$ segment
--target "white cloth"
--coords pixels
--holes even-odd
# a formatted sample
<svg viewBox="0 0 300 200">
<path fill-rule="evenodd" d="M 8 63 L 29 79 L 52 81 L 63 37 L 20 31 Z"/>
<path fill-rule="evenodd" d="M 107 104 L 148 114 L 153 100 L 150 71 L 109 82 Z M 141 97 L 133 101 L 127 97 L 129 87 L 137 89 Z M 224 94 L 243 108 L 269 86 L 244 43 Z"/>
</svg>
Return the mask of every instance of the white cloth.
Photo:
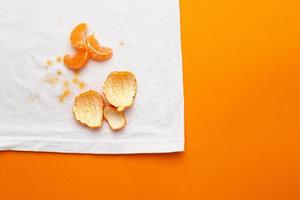
<svg viewBox="0 0 300 200">
<path fill-rule="evenodd" d="M 0 0 L 0 107 L 0 150 L 40 151 L 74 153 L 103 153 L 107 154 L 128 153 L 151 153 L 176 152 L 184 150 L 184 108 L 180 30 L 179 4 L 178 0 L 90 0 L 86 1 L 78 0 L 28 0 L 24 1 L 14 0 Z M 85 69 L 80 73 L 79 78 L 87 84 L 85 90 L 91 89 L 101 92 L 104 81 L 111 71 L 132 71 L 136 76 L 138 84 L 138 92 L 133 106 L 125 112 L 128 124 L 121 132 L 113 133 L 105 121 L 101 128 L 93 131 L 78 124 L 74 119 L 72 111 L 75 96 L 82 92 L 78 87 L 71 83 L 73 72 L 69 70 L 61 63 L 55 62 L 55 57 L 74 52 L 69 42 L 69 35 L 72 29 L 81 22 L 88 22 L 90 34 L 95 33 L 96 38 L 105 46 L 113 47 L 114 53 L 113 59 L 102 63 L 90 61 Z M 63 104 L 57 100 L 63 90 L 62 80 L 69 80 L 72 93 Z M 56 85 L 47 84 L 43 80 L 46 74 L 55 74 L 57 70 L 62 70 L 63 74 Z M 53 66 L 46 69 L 45 64 L 48 59 L 53 61 Z"/>
</svg>

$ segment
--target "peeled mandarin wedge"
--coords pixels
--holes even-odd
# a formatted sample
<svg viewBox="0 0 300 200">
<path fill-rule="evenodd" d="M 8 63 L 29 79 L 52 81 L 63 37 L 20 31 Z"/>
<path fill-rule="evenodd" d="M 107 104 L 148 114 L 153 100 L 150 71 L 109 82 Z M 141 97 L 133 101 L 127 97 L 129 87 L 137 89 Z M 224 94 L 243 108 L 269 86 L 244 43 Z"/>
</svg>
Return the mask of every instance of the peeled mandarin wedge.
<svg viewBox="0 0 300 200">
<path fill-rule="evenodd" d="M 111 129 L 115 131 L 122 129 L 125 125 L 126 124 L 126 120 L 123 112 L 121 112 L 117 111 L 115 107 L 108 105 L 104 107 L 104 113 L 103 111 L 104 117 L 108 123 Z"/>
<path fill-rule="evenodd" d="M 64 58 L 64 64 L 70 69 L 75 70 L 79 70 L 83 68 L 87 64 L 89 57 L 89 55 L 87 51 L 79 51 L 74 55 L 65 55 Z"/>
<path fill-rule="evenodd" d="M 91 35 L 86 38 L 86 43 L 90 58 L 91 58 L 97 61 L 104 61 L 109 59 L 112 57 L 113 53 L 112 49 L 107 47 L 102 47 L 99 43 L 94 36 L 95 35 Z"/>
<path fill-rule="evenodd" d="M 72 30 L 70 37 L 70 41 L 72 46 L 76 49 L 80 51 L 82 51 L 86 50 L 86 44 L 85 40 L 87 28 L 87 24 L 86 23 L 82 23 L 78 25 Z"/>
<path fill-rule="evenodd" d="M 98 93 L 94 91 L 90 90 L 81 94 L 75 98 L 75 104 L 73 108 L 73 111 L 75 119 L 82 124 L 88 127 L 93 128 L 98 128 L 102 126 L 103 114 L 103 107 L 104 105 L 102 96 Z"/>
<path fill-rule="evenodd" d="M 130 107 L 133 103 L 134 99 L 136 95 L 137 88 L 137 84 L 136 79 L 133 73 L 129 72 L 112 72 L 108 77 L 104 84 L 103 91 L 104 94 L 108 102 L 115 107 L 120 112 L 124 110 L 125 108 Z"/>
</svg>

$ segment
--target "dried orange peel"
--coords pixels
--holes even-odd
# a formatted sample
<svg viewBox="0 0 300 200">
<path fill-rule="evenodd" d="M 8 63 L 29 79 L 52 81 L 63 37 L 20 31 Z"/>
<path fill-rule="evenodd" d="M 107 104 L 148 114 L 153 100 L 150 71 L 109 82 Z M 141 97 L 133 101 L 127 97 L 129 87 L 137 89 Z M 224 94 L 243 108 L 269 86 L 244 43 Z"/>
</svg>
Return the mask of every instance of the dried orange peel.
<svg viewBox="0 0 300 200">
<path fill-rule="evenodd" d="M 81 51 L 85 51 L 86 49 L 86 44 L 85 40 L 87 28 L 87 24 L 86 23 L 82 23 L 78 25 L 72 30 L 70 37 L 70 42 L 73 47 L 77 50 Z"/>
<path fill-rule="evenodd" d="M 136 95 L 137 88 L 137 84 L 136 79 L 133 73 L 124 71 L 125 72 L 113 72 L 110 74 L 105 82 L 103 89 L 103 92 L 108 102 L 115 107 L 120 112 L 124 110 L 132 105 L 135 97 Z"/>
<path fill-rule="evenodd" d="M 73 108 L 73 113 L 76 120 L 82 124 L 88 126 L 86 127 L 94 128 L 98 128 L 102 126 L 103 114 L 103 109 L 104 105 L 102 96 L 97 92 L 95 91 L 90 90 L 88 91 L 83 93 L 76 97 L 75 102 L 75 104 Z"/>
<path fill-rule="evenodd" d="M 124 113 L 122 112 L 117 111 L 115 107 L 108 105 L 107 104 L 104 108 L 103 114 L 111 129 L 115 131 L 122 129 L 126 124 L 126 119 Z"/>
<path fill-rule="evenodd" d="M 74 55 L 65 55 L 64 58 L 64 64 L 70 69 L 75 70 L 79 70 L 86 66 L 87 63 L 89 58 L 89 55 L 87 51 L 79 51 Z"/>
<path fill-rule="evenodd" d="M 104 61 L 109 59 L 112 57 L 113 53 L 112 49 L 107 47 L 102 47 L 95 37 L 93 36 L 95 35 L 91 35 L 86 38 L 86 43 L 90 58 L 91 58 L 97 61 Z"/>
</svg>

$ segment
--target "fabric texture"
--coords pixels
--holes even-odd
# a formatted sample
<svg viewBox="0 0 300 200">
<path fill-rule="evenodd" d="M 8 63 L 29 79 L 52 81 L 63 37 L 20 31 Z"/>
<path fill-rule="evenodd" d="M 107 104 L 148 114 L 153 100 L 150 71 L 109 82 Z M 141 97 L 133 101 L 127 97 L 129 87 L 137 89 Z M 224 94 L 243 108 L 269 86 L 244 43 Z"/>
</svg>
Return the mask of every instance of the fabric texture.
<svg viewBox="0 0 300 200">
<path fill-rule="evenodd" d="M 24 1 L 14 0 L 6 1 L 0 0 L 0 58 L 0 150 L 38 151 L 76 153 L 110 154 L 179 152 L 184 150 L 184 108 L 180 30 L 179 1 L 175 0 L 154 1 L 150 0 L 91 0 L 87 1 L 75 0 L 71 1 L 63 0 L 28 0 Z M 86 90 L 92 89 L 101 92 L 106 77 L 113 71 L 130 71 L 134 73 L 137 79 L 138 87 L 137 95 L 133 106 L 125 112 L 127 123 L 126 127 L 118 132 L 112 132 L 105 121 L 100 129 L 92 130 L 82 126 L 74 120 L 72 109 L 75 96 Z M 102 63 L 90 61 L 85 69 L 80 72 L 78 79 L 85 83 L 86 87 L 82 90 L 72 83 L 74 73 L 66 68 L 61 62 L 57 62 L 56 57 L 74 53 L 69 41 L 69 35 L 72 29 L 81 22 L 87 22 L 89 34 L 95 33 L 102 45 L 110 47 L 114 50 L 114 56 L 108 61 Z M 71 95 L 66 97 L 65 102 L 60 102 L 58 97 L 64 92 L 63 81 L 69 81 Z M 56 76 L 59 69 L 63 74 Z M 48 59 L 52 64 L 46 65 Z"/>
</svg>

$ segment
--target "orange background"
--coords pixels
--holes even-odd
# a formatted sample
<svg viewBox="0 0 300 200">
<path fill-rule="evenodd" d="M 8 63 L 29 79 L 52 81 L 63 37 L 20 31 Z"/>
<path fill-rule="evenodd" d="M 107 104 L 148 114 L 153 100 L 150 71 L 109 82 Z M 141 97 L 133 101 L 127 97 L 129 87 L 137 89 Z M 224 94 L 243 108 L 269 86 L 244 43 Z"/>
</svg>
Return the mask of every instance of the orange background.
<svg viewBox="0 0 300 200">
<path fill-rule="evenodd" d="M 160 199 L 185 199 L 210 200 L 214 199 L 231 200 L 239 199 L 272 200 L 281 199 L 293 200 L 300 199 L 300 71 L 300 2 L 295 0 L 211 0 L 207 1 L 191 0 L 181 0 L 181 6 L 186 115 L 186 152 L 177 154 L 149 155 L 106 156 L 8 152 L 0 153 L 0 200 L 24 199 L 37 200 L 70 199 L 74 200 L 111 199 L 153 200 Z"/>
</svg>

